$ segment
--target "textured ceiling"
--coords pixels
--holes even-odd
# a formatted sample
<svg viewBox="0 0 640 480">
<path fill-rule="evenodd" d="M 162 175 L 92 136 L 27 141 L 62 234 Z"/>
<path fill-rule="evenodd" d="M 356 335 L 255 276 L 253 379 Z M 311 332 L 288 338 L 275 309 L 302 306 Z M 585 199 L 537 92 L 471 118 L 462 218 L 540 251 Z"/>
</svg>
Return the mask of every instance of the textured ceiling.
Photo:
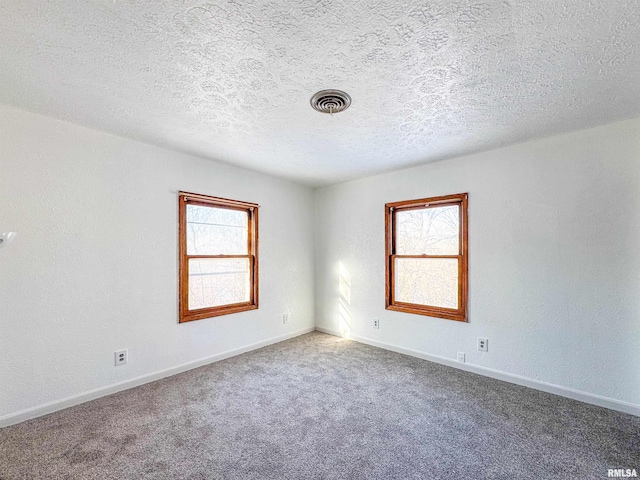
<svg viewBox="0 0 640 480">
<path fill-rule="evenodd" d="M 266 172 L 316 186 L 640 115 L 640 2 L 636 0 L 437 0 L 417 2 L 392 0 L 218 1 L 30 0 L 7 0 L 0 2 L 0 102 L 153 143 Z M 308 104 L 313 93 L 326 87 L 347 91 L 354 101 L 348 111 L 332 116 L 317 113 Z"/>
</svg>

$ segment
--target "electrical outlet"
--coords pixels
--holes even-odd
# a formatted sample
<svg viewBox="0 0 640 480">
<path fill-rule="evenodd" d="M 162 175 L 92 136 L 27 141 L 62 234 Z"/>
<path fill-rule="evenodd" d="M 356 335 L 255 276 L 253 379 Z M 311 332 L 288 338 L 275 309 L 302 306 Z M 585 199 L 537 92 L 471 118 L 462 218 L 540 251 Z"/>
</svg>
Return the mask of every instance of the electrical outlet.
<svg viewBox="0 0 640 480">
<path fill-rule="evenodd" d="M 286 312 L 284 315 L 283 313 L 282 321 L 283 319 L 283 324 L 287 324 L 289 321 L 289 316 Z"/>
<path fill-rule="evenodd" d="M 377 319 L 373 319 L 373 327 L 374 329 L 378 329 L 380 328 L 379 319 L 375 318 Z"/>
<path fill-rule="evenodd" d="M 118 366 L 122 365 L 127 364 L 128 360 L 128 349 L 125 349 L 114 352 L 114 358 L 115 366 Z"/>
<path fill-rule="evenodd" d="M 478 337 L 477 340 L 477 349 L 480 351 L 484 352 L 488 352 L 488 339 L 486 338 Z"/>
<path fill-rule="evenodd" d="M 465 353 L 463 352 L 458 352 L 457 355 L 457 361 L 460 363 L 465 363 Z"/>
</svg>

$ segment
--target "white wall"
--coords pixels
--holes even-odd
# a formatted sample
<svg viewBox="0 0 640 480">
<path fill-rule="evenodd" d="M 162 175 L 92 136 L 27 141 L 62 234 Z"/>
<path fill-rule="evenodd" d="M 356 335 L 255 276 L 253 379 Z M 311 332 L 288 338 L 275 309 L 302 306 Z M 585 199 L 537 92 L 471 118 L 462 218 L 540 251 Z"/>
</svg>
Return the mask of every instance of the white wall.
<svg viewBox="0 0 640 480">
<path fill-rule="evenodd" d="M 10 108 L 0 106 L 0 229 L 20 232 L 15 242 L 0 251 L 0 418 L 19 411 L 235 349 L 313 328 L 313 190 L 288 182 L 208 160 L 185 155 Z M 260 310 L 182 324 L 177 324 L 177 190 L 182 190 L 260 203 Z M 129 365 L 113 367 L 113 352 L 128 347 Z M 282 313 L 290 312 L 290 324 L 282 325 Z"/>
<path fill-rule="evenodd" d="M 337 333 L 347 328 L 339 320 L 338 265 L 341 261 L 351 277 L 348 321 L 352 337 L 454 360 L 458 351 L 466 352 L 467 363 L 640 406 L 640 144 L 640 118 L 610 125 L 377 176 L 321 189 L 316 194 L 316 325 Z M 469 191 L 469 324 L 389 311 L 384 309 L 384 203 Z M 476 337 L 489 337 L 489 353 L 481 353 L 476 350 Z M 379 331 L 372 328 L 372 318 L 381 318 Z"/>
<path fill-rule="evenodd" d="M 313 191 L 285 181 L 5 107 L 0 107 L 0 229 L 20 232 L 15 242 L 0 251 L 0 421 L 19 417 L 21 411 L 223 353 L 294 334 L 314 326 L 314 238 Z M 352 337 L 451 359 L 464 350 L 470 364 L 640 405 L 640 179 L 640 118 L 606 126 L 328 187 L 315 192 L 315 313 L 318 326 L 339 332 L 338 261 L 351 275 L 348 317 Z M 468 324 L 384 310 L 384 202 L 463 192 L 470 193 L 470 311 Z M 179 325 L 177 321 L 177 193 L 179 189 L 260 203 L 260 310 Z M 113 367 L 113 351 L 129 348 L 129 365 Z M 489 337 L 490 352 L 481 354 L 476 349 L 476 336 Z M 382 319 L 379 331 L 370 326 L 373 317 Z M 291 322 L 283 326 L 280 315 L 289 311 Z"/>
</svg>

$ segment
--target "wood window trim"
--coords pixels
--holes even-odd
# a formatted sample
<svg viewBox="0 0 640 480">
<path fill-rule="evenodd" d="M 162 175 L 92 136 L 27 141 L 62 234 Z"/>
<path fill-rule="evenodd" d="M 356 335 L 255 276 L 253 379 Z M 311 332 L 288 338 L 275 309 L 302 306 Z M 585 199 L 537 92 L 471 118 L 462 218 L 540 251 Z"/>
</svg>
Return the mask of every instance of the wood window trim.
<svg viewBox="0 0 640 480">
<path fill-rule="evenodd" d="M 178 230 L 179 256 L 179 323 L 183 323 L 218 316 L 258 309 L 259 303 L 258 246 L 258 204 L 180 191 L 178 195 L 178 220 L 179 226 Z M 249 302 L 236 303 L 194 310 L 189 310 L 188 306 L 189 284 L 188 266 L 190 258 L 250 258 L 250 298 Z M 248 213 L 248 255 L 187 255 L 186 212 L 188 204 L 245 211 Z"/>
<path fill-rule="evenodd" d="M 468 288 L 468 193 L 459 194 L 389 203 L 385 204 L 385 291 L 386 309 L 389 310 L 465 322 L 467 321 Z M 394 260 L 399 257 L 395 254 L 395 216 L 397 212 L 432 207 L 438 207 L 447 205 L 458 205 L 460 209 L 460 223 L 459 240 L 460 250 L 459 255 L 402 255 L 401 258 L 458 258 L 459 266 L 458 291 L 458 309 L 454 309 L 401 302 L 395 301 L 393 274 Z"/>
</svg>

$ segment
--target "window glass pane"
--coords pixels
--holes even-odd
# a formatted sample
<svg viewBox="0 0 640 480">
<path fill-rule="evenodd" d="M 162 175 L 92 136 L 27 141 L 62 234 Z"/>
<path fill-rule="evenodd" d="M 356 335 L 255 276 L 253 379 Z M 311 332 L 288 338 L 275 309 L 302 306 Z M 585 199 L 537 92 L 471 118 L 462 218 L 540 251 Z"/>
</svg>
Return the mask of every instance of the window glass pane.
<svg viewBox="0 0 640 480">
<path fill-rule="evenodd" d="M 186 231 L 187 241 L 187 255 L 239 255 L 248 254 L 248 211 L 193 205 L 187 205 L 186 211 L 187 215 Z"/>
<path fill-rule="evenodd" d="M 396 258 L 394 267 L 395 293 L 395 301 L 431 306 L 458 309 L 458 259 Z"/>
<path fill-rule="evenodd" d="M 250 260 L 246 258 L 240 258 L 224 259 L 214 258 L 212 259 L 189 259 L 189 274 L 188 283 L 189 287 L 188 304 L 189 310 L 199 309 L 237 303 L 250 302 Z"/>
<path fill-rule="evenodd" d="M 459 255 L 459 209 L 458 205 L 400 211 L 396 212 L 396 254 L 403 255 Z"/>
</svg>

